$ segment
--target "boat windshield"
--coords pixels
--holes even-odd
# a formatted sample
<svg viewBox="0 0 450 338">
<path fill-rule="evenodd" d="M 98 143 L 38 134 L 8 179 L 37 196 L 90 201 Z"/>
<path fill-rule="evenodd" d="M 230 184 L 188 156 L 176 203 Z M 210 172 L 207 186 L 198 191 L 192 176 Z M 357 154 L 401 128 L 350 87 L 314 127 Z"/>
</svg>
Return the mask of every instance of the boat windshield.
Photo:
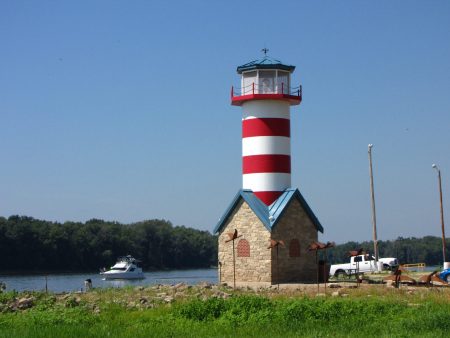
<svg viewBox="0 0 450 338">
<path fill-rule="evenodd" d="M 136 259 L 130 255 L 126 256 L 123 256 L 118 258 L 118 262 L 135 263 L 140 261 Z"/>
<path fill-rule="evenodd" d="M 111 270 L 125 271 L 126 269 L 126 267 L 115 267 L 111 268 Z"/>
</svg>

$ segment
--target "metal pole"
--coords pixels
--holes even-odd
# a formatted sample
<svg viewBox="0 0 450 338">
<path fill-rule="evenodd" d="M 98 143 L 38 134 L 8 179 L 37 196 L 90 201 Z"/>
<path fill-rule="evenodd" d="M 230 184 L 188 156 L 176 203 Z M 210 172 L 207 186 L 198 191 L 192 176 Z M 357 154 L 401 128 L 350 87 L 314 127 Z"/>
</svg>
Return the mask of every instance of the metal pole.
<svg viewBox="0 0 450 338">
<path fill-rule="evenodd" d="M 371 197 L 372 215 L 373 233 L 374 251 L 376 267 L 376 268 L 378 272 L 378 258 L 379 260 L 378 251 L 377 235 L 376 218 L 376 210 L 375 206 L 374 189 L 373 177 L 372 158 L 372 154 L 371 149 L 372 151 L 373 144 L 369 144 L 368 147 L 369 165 L 370 179 Z"/>
<path fill-rule="evenodd" d="M 235 253 L 234 238 L 232 242 L 233 250 L 233 286 L 234 290 L 236 287 L 236 285 L 235 280 L 236 282 L 235 275 Z"/>
<path fill-rule="evenodd" d="M 276 268 L 277 274 L 276 278 L 277 280 L 277 287 L 279 291 L 279 272 L 278 257 L 278 244 L 276 247 L 276 258 L 277 270 Z"/>
<path fill-rule="evenodd" d="M 316 261 L 317 273 L 316 277 L 317 285 L 317 293 L 319 293 L 319 271 L 318 256 L 318 250 L 316 250 Z"/>
<path fill-rule="evenodd" d="M 433 163 L 432 167 L 437 170 L 438 174 L 439 191 L 440 195 L 440 213 L 441 219 L 442 239 L 442 246 L 443 260 L 443 264 L 445 264 L 446 260 L 446 250 L 445 229 L 444 221 L 443 200 L 442 191 L 441 174 L 440 170 L 435 163 L 434 165 Z"/>
</svg>

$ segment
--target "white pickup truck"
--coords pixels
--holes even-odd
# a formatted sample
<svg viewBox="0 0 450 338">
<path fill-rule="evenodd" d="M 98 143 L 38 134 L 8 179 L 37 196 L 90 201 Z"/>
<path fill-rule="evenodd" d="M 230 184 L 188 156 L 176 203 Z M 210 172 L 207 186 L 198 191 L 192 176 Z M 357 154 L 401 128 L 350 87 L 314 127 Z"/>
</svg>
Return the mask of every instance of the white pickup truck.
<svg viewBox="0 0 450 338">
<path fill-rule="evenodd" d="M 349 275 L 361 272 L 374 272 L 378 270 L 375 263 L 375 258 L 371 255 L 365 254 L 367 255 L 361 255 L 350 257 L 350 263 L 342 264 L 337 264 L 331 265 L 330 270 L 330 276 Z M 395 258 L 379 258 L 378 261 L 382 263 L 384 270 L 391 270 L 398 266 L 398 260 Z"/>
</svg>

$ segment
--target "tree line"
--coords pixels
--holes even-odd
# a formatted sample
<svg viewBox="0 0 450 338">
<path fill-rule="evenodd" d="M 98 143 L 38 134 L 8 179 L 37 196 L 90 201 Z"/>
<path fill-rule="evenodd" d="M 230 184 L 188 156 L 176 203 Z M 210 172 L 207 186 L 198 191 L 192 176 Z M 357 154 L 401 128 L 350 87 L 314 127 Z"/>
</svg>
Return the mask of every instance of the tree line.
<svg viewBox="0 0 450 338">
<path fill-rule="evenodd" d="M 207 231 L 202 231 L 182 226 L 173 226 L 170 221 L 155 219 L 129 224 L 93 219 L 84 223 L 78 222 L 67 222 L 61 223 L 35 219 L 31 217 L 21 216 L 12 216 L 8 218 L 0 217 L 0 270 L 7 271 L 93 271 L 103 267 L 109 267 L 114 264 L 117 257 L 129 254 L 142 261 L 141 266 L 145 269 L 162 269 L 203 268 L 217 265 L 217 238 Z"/>
<path fill-rule="evenodd" d="M 142 261 L 141 266 L 146 270 L 166 269 L 203 268 L 217 265 L 217 237 L 206 231 L 202 231 L 182 226 L 173 226 L 170 221 L 155 219 L 129 224 L 93 219 L 86 222 L 52 222 L 25 216 L 12 216 L 8 218 L 0 217 L 0 271 L 93 271 L 103 267 L 109 267 L 114 263 L 117 257 L 129 254 Z M 426 236 L 422 238 L 406 238 L 400 237 L 395 240 L 379 241 L 378 244 L 380 257 L 397 257 L 400 263 L 424 263 L 428 265 L 442 265 L 442 241 L 440 237 Z M 373 253 L 373 241 L 359 242 L 351 241 L 327 250 L 326 254 L 329 264 L 348 262 L 348 251 L 363 248 L 367 252 Z M 450 261 L 450 247 L 447 245 L 448 259 Z M 321 252 L 319 257 L 323 260 L 325 253 Z"/>
<path fill-rule="evenodd" d="M 379 257 L 394 257 L 398 259 L 400 264 L 423 263 L 427 265 L 441 265 L 443 260 L 442 247 L 442 237 L 426 236 L 422 238 L 411 237 L 407 238 L 399 237 L 395 240 L 378 241 Z M 356 242 L 352 241 L 342 244 L 336 245 L 333 249 L 327 250 L 327 260 L 332 264 L 349 262 L 348 251 L 362 248 L 367 252 L 373 253 L 373 241 Z M 450 246 L 446 244 L 447 260 L 450 260 Z M 445 242 L 450 244 L 448 240 Z"/>
</svg>

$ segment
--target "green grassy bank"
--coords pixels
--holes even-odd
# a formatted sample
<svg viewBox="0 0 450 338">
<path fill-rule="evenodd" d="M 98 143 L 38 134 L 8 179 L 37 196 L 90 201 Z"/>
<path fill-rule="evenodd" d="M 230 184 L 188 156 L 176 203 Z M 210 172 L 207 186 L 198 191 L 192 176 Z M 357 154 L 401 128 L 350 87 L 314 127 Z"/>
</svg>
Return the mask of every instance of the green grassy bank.
<svg viewBox="0 0 450 338">
<path fill-rule="evenodd" d="M 450 291 L 446 288 L 412 288 L 390 289 L 380 286 L 352 289 L 329 290 L 327 295 L 319 296 L 303 291 L 279 291 L 275 290 L 245 291 L 233 291 L 210 286 L 202 287 L 162 287 L 95 290 L 87 293 L 57 295 L 41 293 L 17 293 L 11 292 L 0 294 L 0 337 L 242 337 L 433 337 L 448 336 L 450 329 Z"/>
</svg>

